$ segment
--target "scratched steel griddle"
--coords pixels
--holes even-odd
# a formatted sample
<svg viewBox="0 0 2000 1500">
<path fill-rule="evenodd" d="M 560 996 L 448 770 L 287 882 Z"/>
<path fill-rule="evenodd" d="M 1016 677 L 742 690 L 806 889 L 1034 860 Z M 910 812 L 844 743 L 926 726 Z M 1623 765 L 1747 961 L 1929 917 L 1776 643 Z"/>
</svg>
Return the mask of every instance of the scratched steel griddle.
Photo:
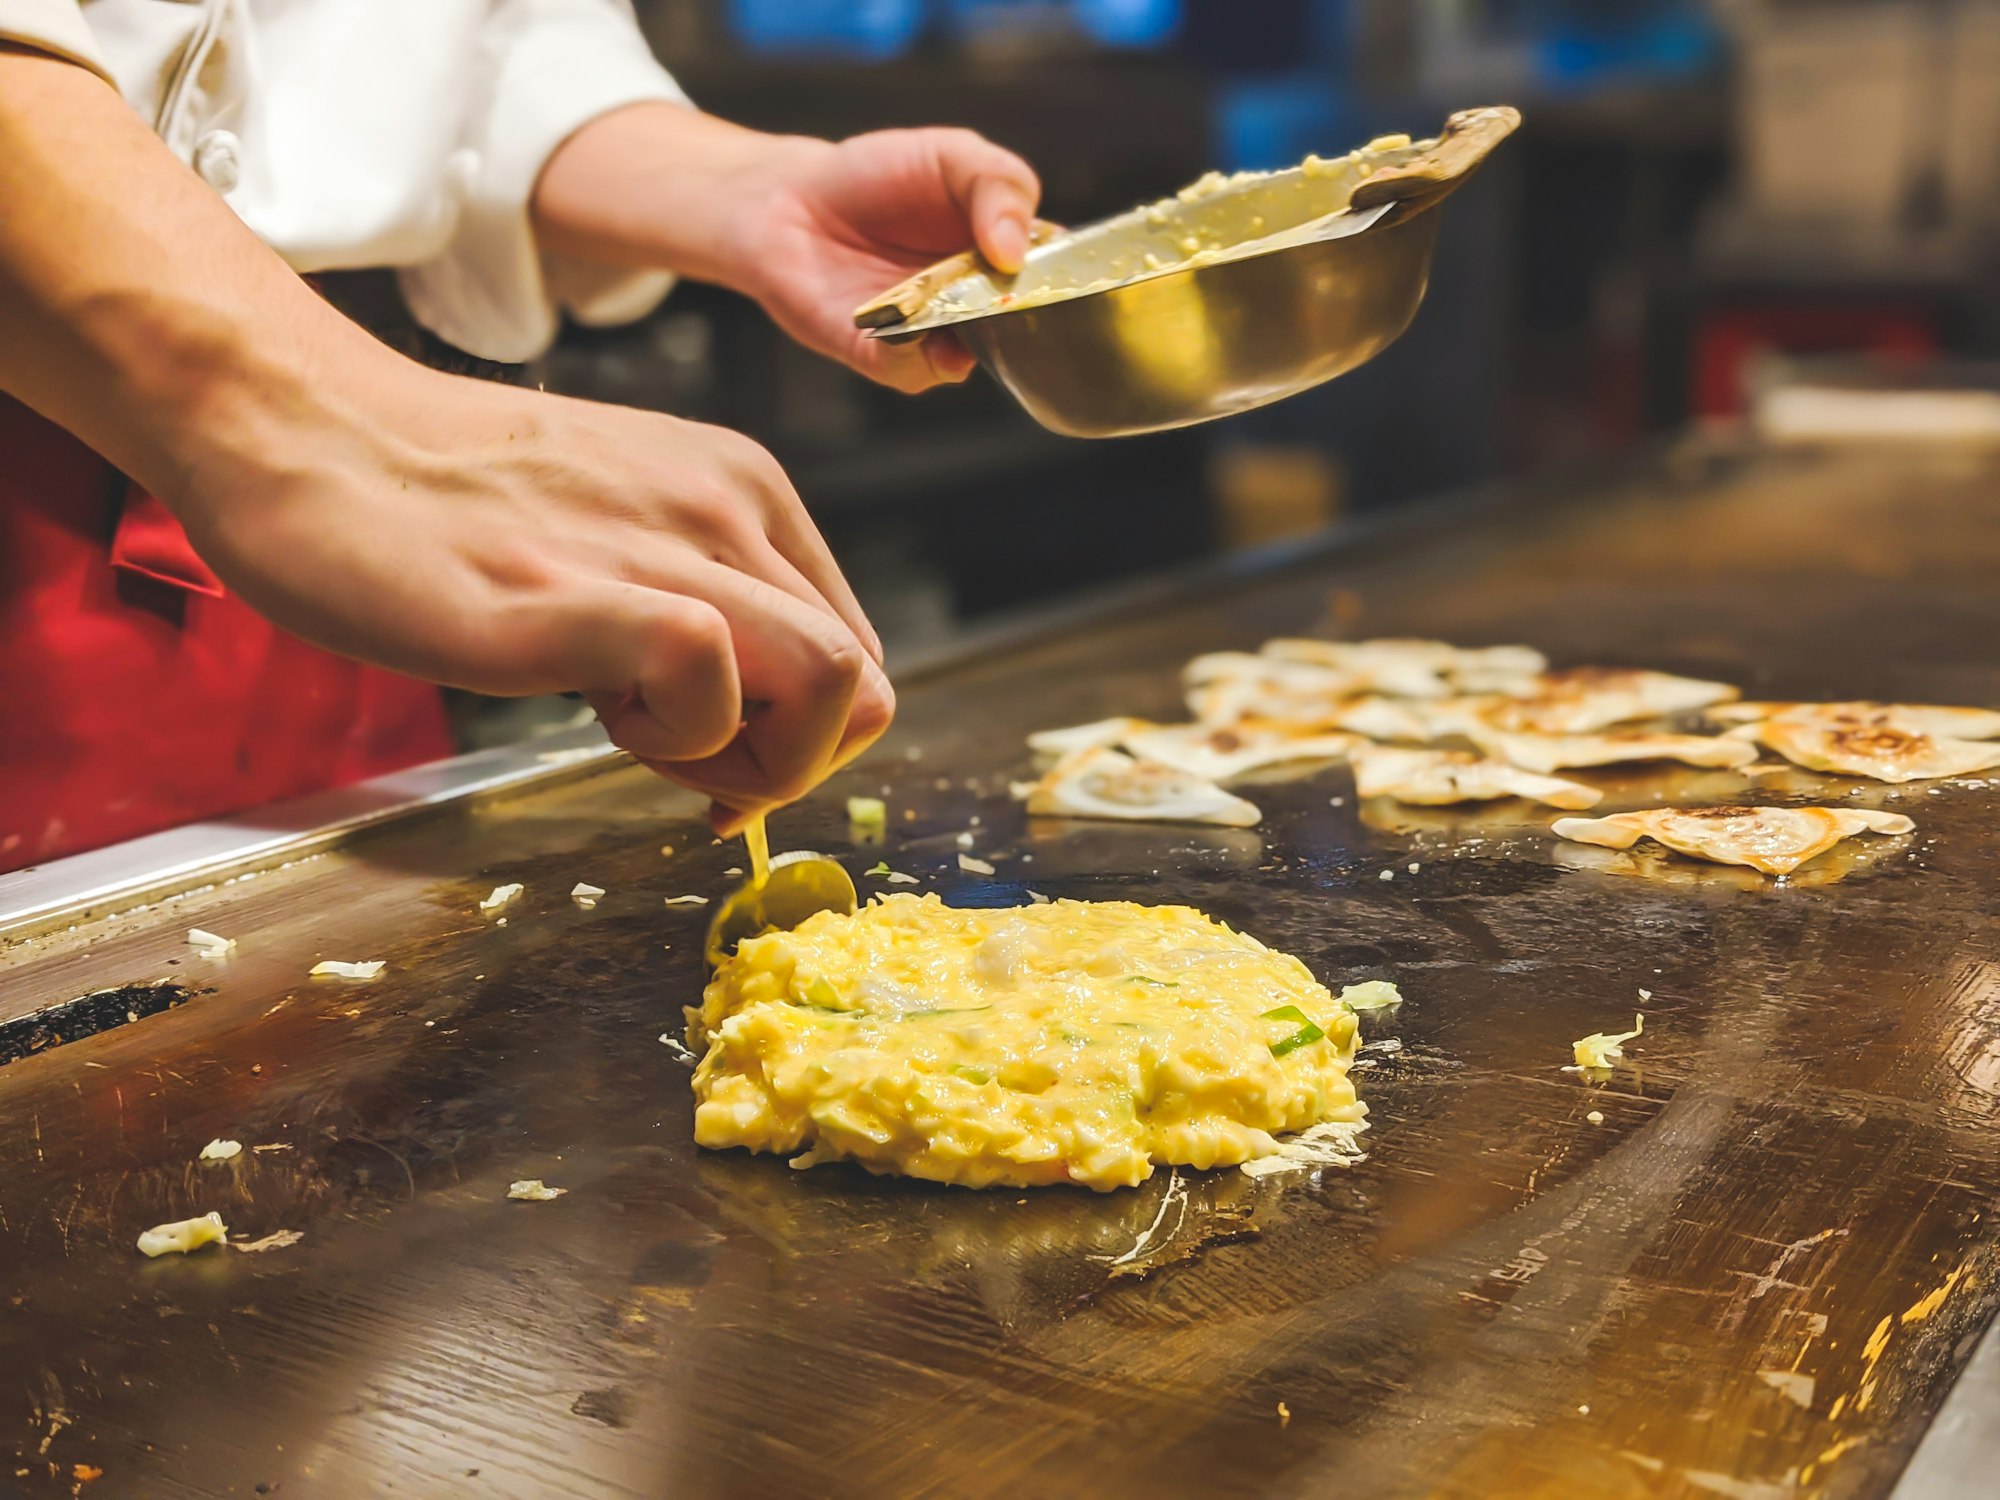
<svg viewBox="0 0 2000 1500">
<path fill-rule="evenodd" d="M 1770 801 L 1819 794 L 1910 813 L 1919 832 L 1782 887 L 1675 862 L 1651 880 L 1564 856 L 1522 804 L 1433 811 L 1356 804 L 1344 770 L 1254 788 L 1268 818 L 1256 831 L 1027 823 L 1006 794 L 1026 731 L 1121 712 L 1173 716 L 1176 667 L 1191 653 L 1311 630 L 1537 643 L 1561 662 L 1649 665 L 1738 681 L 1754 696 L 1856 696 L 2000 705 L 2000 465 L 1962 458 L 1676 455 L 1593 482 L 1446 507 L 1260 567 L 1222 570 L 905 678 L 899 726 L 857 769 L 773 825 L 774 840 L 912 872 L 952 902 L 1017 903 L 1026 893 L 1193 903 L 1301 957 L 1329 983 L 1391 976 L 1409 1002 L 1366 1019 L 1361 1089 L 1374 1114 L 1364 1165 L 1300 1178 L 1171 1172 L 1132 1192 L 964 1192 L 692 1148 L 687 1068 L 658 1040 L 698 991 L 702 911 L 663 898 L 722 892 L 741 849 L 711 845 L 692 800 L 611 759 L 541 766 L 410 812 L 378 787 L 314 814 L 374 827 L 311 839 L 275 827 L 243 860 L 153 879 L 129 850 L 91 897 L 0 951 L 0 1017 L 28 1055 L 0 1068 L 0 1491 L 34 1495 L 953 1496 L 1887 1496 L 2000 1303 L 2000 787 L 1882 788 L 1803 775 L 1766 784 Z M 297 1230 L 295 1245 L 144 1262 L 131 1245 L 142 1228 L 214 1208 L 242 1241 Z M 1741 796 L 1736 777 L 1652 770 L 1610 779 L 1606 808 Z M 1560 1070 L 1573 1037 L 1626 1025 L 1647 1014 L 1635 1066 L 1596 1087 Z M 47 1007 L 127 983 L 180 1002 L 74 1041 L 106 1019 Z M 1977 1421 L 1955 1420 L 1923 1450 L 1927 1488 L 1978 1460 Z M 888 846 L 852 848 L 841 800 L 889 788 Z M 306 979 L 319 958 L 388 960 L 373 983 Z M 976 814 L 992 880 L 960 872 L 956 837 Z M 184 946 L 191 925 L 239 940 L 221 963 Z M 569 1189 L 552 1204 L 504 1200 L 523 1176 Z M 248 1148 L 225 1166 L 194 1161 L 218 1135 Z M 527 893 L 498 915 L 476 901 L 508 880 Z M 17 911 L 51 886 L 1 882 Z M 579 879 L 609 892 L 592 910 L 566 896 Z"/>
</svg>

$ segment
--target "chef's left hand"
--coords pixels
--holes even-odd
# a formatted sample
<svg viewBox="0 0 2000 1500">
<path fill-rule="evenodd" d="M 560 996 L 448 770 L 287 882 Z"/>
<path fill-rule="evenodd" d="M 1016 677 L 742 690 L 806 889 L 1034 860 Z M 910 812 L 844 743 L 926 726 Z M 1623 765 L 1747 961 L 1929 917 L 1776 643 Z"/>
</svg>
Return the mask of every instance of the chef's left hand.
<svg viewBox="0 0 2000 1500">
<path fill-rule="evenodd" d="M 752 295 L 797 341 L 892 387 L 913 392 L 966 378 L 974 363 L 957 341 L 939 336 L 893 345 L 864 337 L 851 321 L 854 309 L 930 263 L 974 245 L 1001 271 L 1019 270 L 1040 194 L 1039 180 L 1024 160 L 969 130 L 944 127 L 884 130 L 836 142 L 753 132 L 679 105 L 647 104 L 616 111 L 586 125 L 554 154 L 537 185 L 533 216 L 543 248 L 605 264 L 664 267 Z"/>
<path fill-rule="evenodd" d="M 967 129 L 931 128 L 877 131 L 835 143 L 811 142 L 816 149 L 789 156 L 756 212 L 752 241 L 760 247 L 752 291 L 776 322 L 800 342 L 894 388 L 912 392 L 967 378 L 974 361 L 956 340 L 943 335 L 895 345 L 866 337 L 852 324 L 853 309 L 924 267 L 973 243 L 995 268 L 1010 273 L 1021 266 L 1041 189 L 1035 173 L 1021 158 Z"/>
</svg>

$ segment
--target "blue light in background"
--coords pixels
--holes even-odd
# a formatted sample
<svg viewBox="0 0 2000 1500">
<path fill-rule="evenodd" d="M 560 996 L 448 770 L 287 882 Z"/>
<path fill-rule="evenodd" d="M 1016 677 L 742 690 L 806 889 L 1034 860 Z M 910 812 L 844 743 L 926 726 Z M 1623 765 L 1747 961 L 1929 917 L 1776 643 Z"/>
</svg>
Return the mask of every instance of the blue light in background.
<svg viewBox="0 0 2000 1500">
<path fill-rule="evenodd" d="M 1655 13 L 1624 19 L 1621 23 L 1597 16 L 1552 27 L 1540 40 L 1538 82 L 1551 92 L 1572 93 L 1622 81 L 1694 78 L 1720 65 L 1724 43 L 1718 23 L 1705 12 L 1669 4 Z"/>
<path fill-rule="evenodd" d="M 1172 39 L 1182 20 L 1182 0 L 1073 0 L 1077 21 L 1090 36 L 1103 45 L 1127 48 L 1157 47 Z"/>
<path fill-rule="evenodd" d="M 871 62 L 900 56 L 913 43 L 925 22 L 926 0 L 729 0 L 728 18 L 733 31 L 747 49 L 763 54 L 832 55 Z"/>
<path fill-rule="evenodd" d="M 1216 90 L 1213 119 L 1215 163 L 1223 171 L 1267 170 L 1295 164 L 1310 151 L 1331 156 L 1349 148 L 1362 130 L 1350 94 L 1331 77 L 1314 72 L 1225 83 Z"/>
</svg>

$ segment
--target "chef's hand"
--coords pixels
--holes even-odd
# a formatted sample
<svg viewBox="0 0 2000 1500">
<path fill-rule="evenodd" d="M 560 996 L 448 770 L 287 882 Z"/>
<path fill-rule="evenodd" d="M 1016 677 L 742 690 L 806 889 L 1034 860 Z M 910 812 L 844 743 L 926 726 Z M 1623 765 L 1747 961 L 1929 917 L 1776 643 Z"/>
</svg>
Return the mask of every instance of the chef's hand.
<svg viewBox="0 0 2000 1500">
<path fill-rule="evenodd" d="M 679 105 L 651 104 L 614 112 L 584 126 L 550 160 L 537 187 L 534 212 L 543 247 L 603 263 L 663 266 L 753 295 L 796 340 L 892 387 L 911 392 L 966 378 L 974 361 L 954 339 L 938 336 L 896 345 L 864 337 L 851 321 L 855 308 L 930 263 L 974 245 L 1003 272 L 1020 268 L 1040 193 L 1038 177 L 1024 160 L 967 129 L 943 128 L 884 130 L 835 142 L 752 133 Z"/>
<path fill-rule="evenodd" d="M 614 739 L 665 773 L 713 797 L 718 829 L 801 795 L 881 732 L 894 708 L 873 632 L 777 463 L 752 441 L 715 427 L 440 375 L 392 353 L 310 292 L 102 81 L 74 64 L 0 44 L 0 351 L 0 385 L 74 433 L 166 502 L 223 580 L 267 617 L 319 646 L 437 682 L 505 695 L 581 689 L 599 708 Z"/>
<path fill-rule="evenodd" d="M 794 339 L 887 385 L 910 392 L 966 378 L 975 362 L 948 334 L 895 345 L 866 337 L 853 324 L 854 308 L 937 260 L 974 244 L 998 270 L 1019 270 L 1041 190 L 1035 173 L 1022 159 L 967 129 L 931 128 L 874 132 L 835 143 L 815 142 L 777 156 L 766 191 L 744 209 L 751 219 L 745 237 L 766 249 L 749 267 L 745 287 Z"/>
<path fill-rule="evenodd" d="M 711 797 L 716 830 L 733 834 L 750 815 L 798 799 L 874 741 L 894 713 L 877 637 L 779 465 L 757 444 L 725 428 L 444 376 L 399 361 L 373 369 L 368 392 L 351 385 L 316 394 L 326 408 L 287 433 L 280 463 L 257 451 L 210 457 L 203 480 L 177 507 L 196 547 L 233 589 L 269 619 L 318 645 L 422 678 L 499 696 L 582 690 L 615 742 L 661 773 Z"/>
</svg>

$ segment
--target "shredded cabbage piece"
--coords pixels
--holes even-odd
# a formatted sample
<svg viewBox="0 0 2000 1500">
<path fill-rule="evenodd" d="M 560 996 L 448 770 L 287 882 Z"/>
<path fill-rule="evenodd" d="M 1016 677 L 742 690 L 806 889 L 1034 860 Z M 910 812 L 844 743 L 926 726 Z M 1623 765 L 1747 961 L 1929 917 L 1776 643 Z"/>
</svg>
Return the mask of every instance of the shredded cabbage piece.
<svg viewBox="0 0 2000 1500">
<path fill-rule="evenodd" d="M 479 909 L 483 912 L 494 911 L 506 905 L 520 896 L 524 890 L 522 883 L 509 883 L 495 887 L 491 893 L 479 903 Z"/>
<path fill-rule="evenodd" d="M 218 1213 L 212 1211 L 199 1217 L 157 1226 L 142 1233 L 137 1239 L 137 1248 L 150 1259 L 170 1253 L 186 1254 L 210 1244 L 227 1244 L 227 1229 Z"/>
<path fill-rule="evenodd" d="M 198 1160 L 207 1162 L 212 1161 L 217 1162 L 230 1160 L 241 1154 L 243 1148 L 240 1142 L 224 1139 L 214 1139 L 203 1147 L 199 1154 Z"/>
<path fill-rule="evenodd" d="M 279 1230 L 256 1240 L 244 1242 L 230 1242 L 230 1248 L 245 1253 L 258 1253 L 287 1248 L 302 1241 L 304 1237 L 303 1232 L 294 1230 Z"/>
<path fill-rule="evenodd" d="M 1615 1034 L 1595 1033 L 1573 1042 L 1574 1064 L 1563 1070 L 1580 1072 L 1592 1069 L 1609 1069 L 1623 1058 L 1623 1043 L 1641 1035 L 1643 1031 L 1643 1014 L 1635 1014 L 1635 1026 L 1631 1031 Z"/>
<path fill-rule="evenodd" d="M 352 979 L 366 980 L 376 977 L 386 968 L 386 960 L 371 960 L 361 962 L 323 961 L 314 965 L 308 973 L 312 976 L 331 976 Z"/>
<path fill-rule="evenodd" d="M 1395 984 L 1387 981 L 1373 980 L 1344 987 L 1338 997 L 1340 1003 L 1354 1012 L 1385 1008 L 1401 1004 L 1403 998 Z"/>
<path fill-rule="evenodd" d="M 506 1195 L 510 1200 L 525 1201 L 550 1201 L 567 1193 L 567 1189 L 547 1186 L 539 1179 L 529 1179 L 512 1182 Z"/>
<path fill-rule="evenodd" d="M 1332 1166 L 1352 1167 L 1365 1160 L 1367 1154 L 1360 1148 L 1359 1137 L 1368 1127 L 1365 1120 L 1333 1120 L 1322 1122 L 1297 1135 L 1279 1140 L 1277 1153 L 1241 1163 L 1238 1170 L 1254 1178 L 1285 1172 Z"/>
</svg>

